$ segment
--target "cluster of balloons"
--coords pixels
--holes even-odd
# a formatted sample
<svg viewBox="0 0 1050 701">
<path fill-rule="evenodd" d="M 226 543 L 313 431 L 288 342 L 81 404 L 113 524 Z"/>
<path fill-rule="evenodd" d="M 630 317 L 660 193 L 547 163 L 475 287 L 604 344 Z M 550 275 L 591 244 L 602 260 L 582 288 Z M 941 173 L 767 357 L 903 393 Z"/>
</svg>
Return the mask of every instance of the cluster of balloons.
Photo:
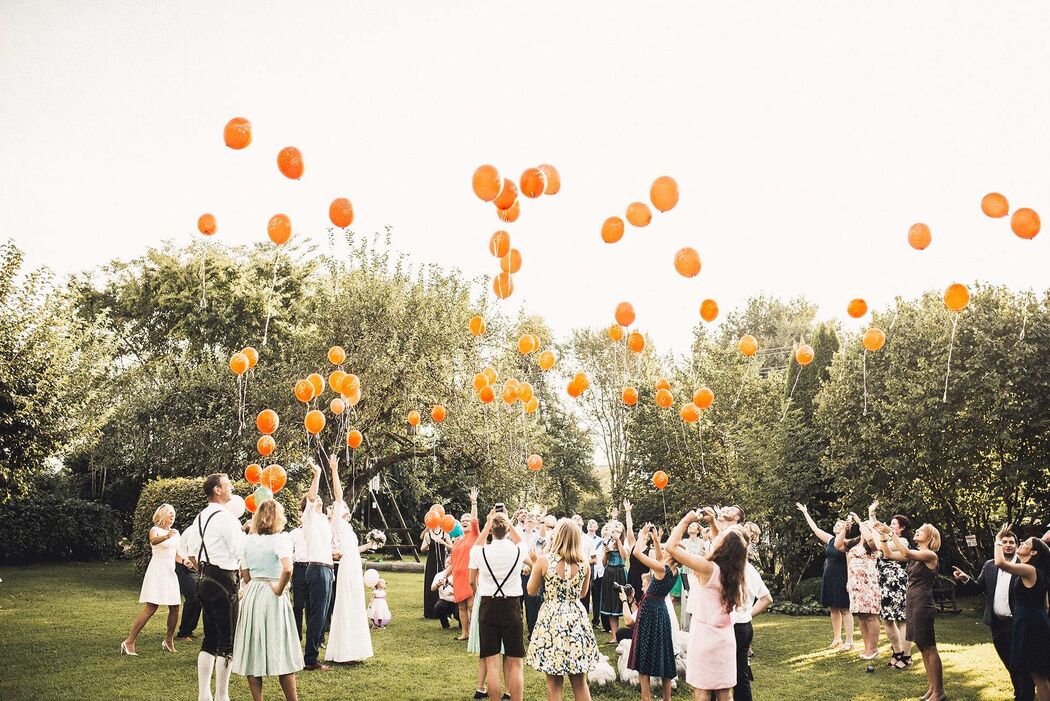
<svg viewBox="0 0 1050 701">
<path fill-rule="evenodd" d="M 424 523 L 428 529 L 435 529 L 439 527 L 446 533 L 452 533 L 458 525 L 462 529 L 458 521 L 450 514 L 446 513 L 444 507 L 436 503 L 424 517 Z"/>
<path fill-rule="evenodd" d="M 257 442 L 257 450 L 262 457 L 267 457 L 273 453 L 276 448 L 276 443 L 272 434 L 276 431 L 279 426 L 279 416 L 273 409 L 264 409 L 257 415 L 256 424 L 258 430 L 262 434 Z"/>
<path fill-rule="evenodd" d="M 504 404 L 511 406 L 518 402 L 522 404 L 524 413 L 529 414 L 537 411 L 539 400 L 531 383 L 513 378 L 509 378 L 504 383 L 500 392 L 500 396 Z M 484 404 L 491 404 L 496 399 L 496 383 L 498 379 L 498 374 L 493 367 L 486 367 L 483 371 L 476 374 L 473 379 L 473 386 L 480 401 Z"/>
<path fill-rule="evenodd" d="M 518 184 L 508 178 L 502 177 L 496 167 L 488 164 L 477 167 L 473 175 L 472 187 L 476 196 L 484 202 L 492 202 L 501 221 L 511 223 L 517 220 L 520 215 L 520 207 L 519 192 L 532 200 L 543 195 L 556 195 L 560 189 L 560 174 L 554 166 L 549 164 L 542 164 L 536 167 L 526 169 L 521 175 Z"/>
<path fill-rule="evenodd" d="M 693 393 L 692 401 L 685 404 L 680 409 L 679 414 L 682 420 L 687 423 L 696 423 L 700 420 L 701 411 L 708 409 L 713 405 L 714 397 L 713 391 L 705 386 L 703 386 Z M 669 387 L 667 390 L 670 393 Z"/>
<path fill-rule="evenodd" d="M 618 304 L 614 312 L 615 324 L 611 325 L 608 330 L 609 338 L 616 343 L 624 339 L 624 327 L 630 327 L 637 318 L 632 304 L 625 301 Z M 627 334 L 626 339 L 627 348 L 635 353 L 641 353 L 645 347 L 645 337 L 639 332 L 635 330 Z"/>
<path fill-rule="evenodd" d="M 1020 208 L 1014 211 L 1010 222 L 1012 231 L 1020 238 L 1030 240 L 1038 234 L 1041 228 L 1041 223 L 1039 215 L 1035 210 L 1028 208 Z M 981 207 L 983 213 L 990 218 L 1003 218 L 1010 212 L 1007 198 L 1000 193 L 994 192 L 986 195 L 982 198 Z"/>
<path fill-rule="evenodd" d="M 510 234 L 502 229 L 492 234 L 489 243 L 489 250 L 491 254 L 499 259 L 501 271 L 493 277 L 492 286 L 494 294 L 501 299 L 505 299 L 513 293 L 514 286 L 512 276 L 520 270 L 522 262 L 520 251 L 510 246 Z"/>
<path fill-rule="evenodd" d="M 229 366 L 231 370 L 235 375 L 239 376 L 243 375 L 246 371 L 255 367 L 259 358 L 259 354 L 255 348 L 248 346 L 237 352 L 232 355 L 229 361 Z"/>
<path fill-rule="evenodd" d="M 567 392 L 570 397 L 577 398 L 581 396 L 590 386 L 590 380 L 588 376 L 585 372 L 577 372 L 567 386 Z"/>
<path fill-rule="evenodd" d="M 679 189 L 676 181 L 671 176 L 662 176 L 655 179 L 650 188 L 650 200 L 655 208 L 661 212 L 667 212 L 677 204 L 679 197 Z M 639 228 L 647 226 L 652 221 L 652 212 L 647 204 L 637 201 L 629 204 L 626 209 L 625 216 L 628 223 Z M 604 242 L 610 244 L 618 242 L 624 235 L 624 219 L 617 216 L 607 217 L 601 227 L 601 237 Z M 699 272 L 699 258 L 697 257 L 697 272 Z"/>
<path fill-rule="evenodd" d="M 254 462 L 245 468 L 244 478 L 251 484 L 258 485 L 253 494 L 245 499 L 245 506 L 250 512 L 254 513 L 259 505 L 270 499 L 287 484 L 287 474 L 285 468 L 278 464 L 272 464 L 264 468 Z"/>
</svg>

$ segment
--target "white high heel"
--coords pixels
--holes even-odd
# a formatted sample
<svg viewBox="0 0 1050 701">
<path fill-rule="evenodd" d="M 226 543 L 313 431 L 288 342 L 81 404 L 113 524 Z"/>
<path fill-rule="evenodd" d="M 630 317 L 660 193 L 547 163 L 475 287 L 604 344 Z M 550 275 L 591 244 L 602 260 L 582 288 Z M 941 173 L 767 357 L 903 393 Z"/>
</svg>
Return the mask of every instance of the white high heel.
<svg viewBox="0 0 1050 701">
<path fill-rule="evenodd" d="M 120 645 L 120 650 L 122 655 L 134 656 L 138 656 L 136 652 L 132 652 L 127 649 L 126 641 L 122 641 Z"/>
<path fill-rule="evenodd" d="M 176 651 L 173 645 L 169 647 L 169 645 L 166 640 L 162 640 L 162 649 L 170 653 L 175 653 Z"/>
</svg>

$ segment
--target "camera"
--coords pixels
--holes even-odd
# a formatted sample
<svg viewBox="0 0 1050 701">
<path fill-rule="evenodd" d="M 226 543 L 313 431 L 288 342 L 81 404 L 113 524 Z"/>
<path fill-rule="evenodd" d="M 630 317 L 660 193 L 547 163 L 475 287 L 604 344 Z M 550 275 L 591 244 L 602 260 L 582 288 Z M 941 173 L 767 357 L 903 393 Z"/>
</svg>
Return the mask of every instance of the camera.
<svg viewBox="0 0 1050 701">
<path fill-rule="evenodd" d="M 506 505 L 502 502 L 497 502 L 494 506 L 494 510 L 497 512 L 501 512 L 507 515 L 507 510 Z"/>
<path fill-rule="evenodd" d="M 634 597 L 635 593 L 634 589 L 632 585 L 628 583 L 622 584 L 614 582 L 613 585 L 616 589 L 623 591 L 626 596 L 630 599 Z"/>
</svg>

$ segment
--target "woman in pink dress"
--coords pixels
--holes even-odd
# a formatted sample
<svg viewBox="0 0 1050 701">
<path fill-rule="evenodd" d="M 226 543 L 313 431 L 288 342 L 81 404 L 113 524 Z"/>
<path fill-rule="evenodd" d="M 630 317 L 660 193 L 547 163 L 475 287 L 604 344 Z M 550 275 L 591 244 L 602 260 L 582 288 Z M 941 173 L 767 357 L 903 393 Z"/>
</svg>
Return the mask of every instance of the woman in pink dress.
<svg viewBox="0 0 1050 701">
<path fill-rule="evenodd" d="M 707 508 L 702 515 L 692 511 L 685 515 L 669 538 L 666 548 L 678 562 L 691 570 L 691 586 L 689 600 L 691 619 L 686 667 L 686 681 L 693 687 L 694 701 L 707 700 L 714 691 L 716 701 L 729 701 L 737 681 L 736 640 L 729 613 L 742 603 L 748 540 L 739 527 L 734 526 L 719 534 L 716 515 L 713 509 Z M 689 552 L 680 545 L 689 524 L 706 518 L 716 536 L 709 555 L 698 555 Z"/>
</svg>

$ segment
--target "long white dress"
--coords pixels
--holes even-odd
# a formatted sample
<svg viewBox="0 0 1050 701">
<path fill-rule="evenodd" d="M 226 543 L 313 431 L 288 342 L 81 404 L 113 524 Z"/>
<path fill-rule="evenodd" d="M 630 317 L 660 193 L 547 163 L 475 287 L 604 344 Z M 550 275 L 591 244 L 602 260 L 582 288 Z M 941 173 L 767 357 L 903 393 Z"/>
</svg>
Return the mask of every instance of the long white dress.
<svg viewBox="0 0 1050 701">
<path fill-rule="evenodd" d="M 158 605 L 174 606 L 181 604 L 180 589 L 175 569 L 176 555 L 181 535 L 174 535 L 158 545 L 151 545 L 152 554 L 143 580 L 139 598 L 140 603 L 150 603 Z M 151 537 L 166 535 L 167 530 L 154 526 L 149 532 Z"/>
<path fill-rule="evenodd" d="M 361 557 L 358 551 L 358 540 L 350 524 L 343 518 L 347 511 L 345 502 L 338 502 L 334 505 L 333 518 L 335 536 L 340 544 L 341 557 L 336 587 L 336 596 L 325 657 L 325 661 L 345 662 L 362 661 L 374 655 L 367 616 Z"/>
</svg>

